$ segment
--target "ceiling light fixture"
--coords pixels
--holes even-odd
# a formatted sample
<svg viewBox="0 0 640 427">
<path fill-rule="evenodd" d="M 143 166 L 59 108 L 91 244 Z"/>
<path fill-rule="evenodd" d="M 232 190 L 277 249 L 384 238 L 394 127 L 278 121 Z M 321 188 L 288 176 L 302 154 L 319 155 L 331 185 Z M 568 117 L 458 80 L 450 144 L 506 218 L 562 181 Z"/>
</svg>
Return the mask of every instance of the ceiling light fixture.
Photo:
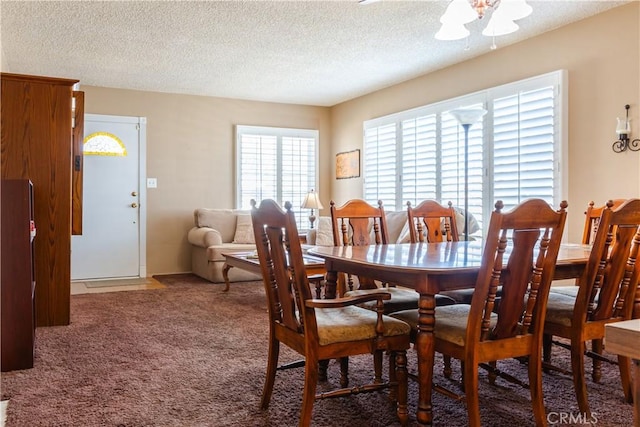
<svg viewBox="0 0 640 427">
<path fill-rule="evenodd" d="M 532 13 L 532 7 L 523 0 L 452 0 L 445 12 L 440 19 L 442 25 L 439 31 L 434 35 L 437 40 L 459 40 L 467 37 L 471 34 L 465 25 L 478 19 L 482 19 L 489 10 L 493 10 L 489 22 L 481 34 L 495 38 L 491 48 L 496 49 L 495 37 L 512 33 L 520 28 L 514 21 L 524 18 Z"/>
</svg>

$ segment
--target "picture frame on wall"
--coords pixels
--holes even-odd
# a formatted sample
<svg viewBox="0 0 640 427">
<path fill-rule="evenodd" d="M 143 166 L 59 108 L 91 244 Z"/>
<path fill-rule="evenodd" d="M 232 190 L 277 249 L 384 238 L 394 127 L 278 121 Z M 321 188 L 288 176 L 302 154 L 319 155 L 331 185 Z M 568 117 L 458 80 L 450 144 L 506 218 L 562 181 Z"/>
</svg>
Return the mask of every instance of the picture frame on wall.
<svg viewBox="0 0 640 427">
<path fill-rule="evenodd" d="M 347 179 L 360 177 L 360 149 L 356 149 L 351 151 L 336 153 L 336 179 Z"/>
</svg>

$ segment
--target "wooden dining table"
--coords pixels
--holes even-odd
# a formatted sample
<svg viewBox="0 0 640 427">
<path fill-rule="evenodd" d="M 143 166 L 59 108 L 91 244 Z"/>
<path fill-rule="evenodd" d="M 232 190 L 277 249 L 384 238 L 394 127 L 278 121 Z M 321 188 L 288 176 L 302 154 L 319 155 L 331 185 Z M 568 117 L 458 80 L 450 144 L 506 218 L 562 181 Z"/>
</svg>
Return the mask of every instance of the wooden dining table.
<svg viewBox="0 0 640 427">
<path fill-rule="evenodd" d="M 309 249 L 309 253 L 324 259 L 326 272 L 325 298 L 336 298 L 338 272 L 369 277 L 384 282 L 396 283 L 400 286 L 415 289 L 419 294 L 419 315 L 418 332 L 415 345 L 418 363 L 419 396 L 416 419 L 419 425 L 432 425 L 433 417 L 431 398 L 434 360 L 435 355 L 433 330 L 435 322 L 435 295 L 443 291 L 473 288 L 480 267 L 484 243 L 479 240 L 455 242 L 400 244 L 336 247 L 316 247 Z M 553 279 L 569 279 L 579 277 L 587 262 L 591 246 L 579 244 L 563 244 L 560 249 Z"/>
</svg>

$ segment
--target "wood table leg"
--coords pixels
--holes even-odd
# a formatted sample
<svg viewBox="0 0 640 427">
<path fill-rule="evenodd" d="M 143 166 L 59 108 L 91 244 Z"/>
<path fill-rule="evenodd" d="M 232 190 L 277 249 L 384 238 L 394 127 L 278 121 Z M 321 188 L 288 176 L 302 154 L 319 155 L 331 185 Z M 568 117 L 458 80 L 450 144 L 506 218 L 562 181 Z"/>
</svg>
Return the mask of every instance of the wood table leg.
<svg viewBox="0 0 640 427">
<path fill-rule="evenodd" d="M 224 268 L 223 266 L 222 274 L 225 281 L 225 287 L 223 291 L 224 292 L 225 292 L 229 291 L 230 287 L 230 281 L 228 275 L 229 270 L 233 267 L 225 262 Z"/>
<path fill-rule="evenodd" d="M 419 398 L 417 412 L 417 420 L 419 425 L 424 425 L 431 426 L 433 419 L 431 398 L 435 350 L 435 342 L 433 334 L 435 319 L 435 296 L 427 294 L 420 294 L 419 305 L 419 309 L 418 332 L 415 346 L 417 351 L 418 363 Z"/>
</svg>

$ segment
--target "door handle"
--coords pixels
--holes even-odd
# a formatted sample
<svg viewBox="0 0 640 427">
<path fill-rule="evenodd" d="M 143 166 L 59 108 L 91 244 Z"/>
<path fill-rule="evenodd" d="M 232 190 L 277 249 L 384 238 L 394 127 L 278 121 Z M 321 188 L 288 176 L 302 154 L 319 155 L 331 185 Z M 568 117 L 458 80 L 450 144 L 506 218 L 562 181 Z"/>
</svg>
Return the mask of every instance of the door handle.
<svg viewBox="0 0 640 427">
<path fill-rule="evenodd" d="M 131 194 L 131 196 L 135 196 L 133 197 L 137 196 L 137 192 L 135 191 L 134 190 Z"/>
<path fill-rule="evenodd" d="M 138 204 L 134 202 L 133 204 L 132 202 L 130 206 L 133 208 L 137 208 L 138 206 Z"/>
</svg>

